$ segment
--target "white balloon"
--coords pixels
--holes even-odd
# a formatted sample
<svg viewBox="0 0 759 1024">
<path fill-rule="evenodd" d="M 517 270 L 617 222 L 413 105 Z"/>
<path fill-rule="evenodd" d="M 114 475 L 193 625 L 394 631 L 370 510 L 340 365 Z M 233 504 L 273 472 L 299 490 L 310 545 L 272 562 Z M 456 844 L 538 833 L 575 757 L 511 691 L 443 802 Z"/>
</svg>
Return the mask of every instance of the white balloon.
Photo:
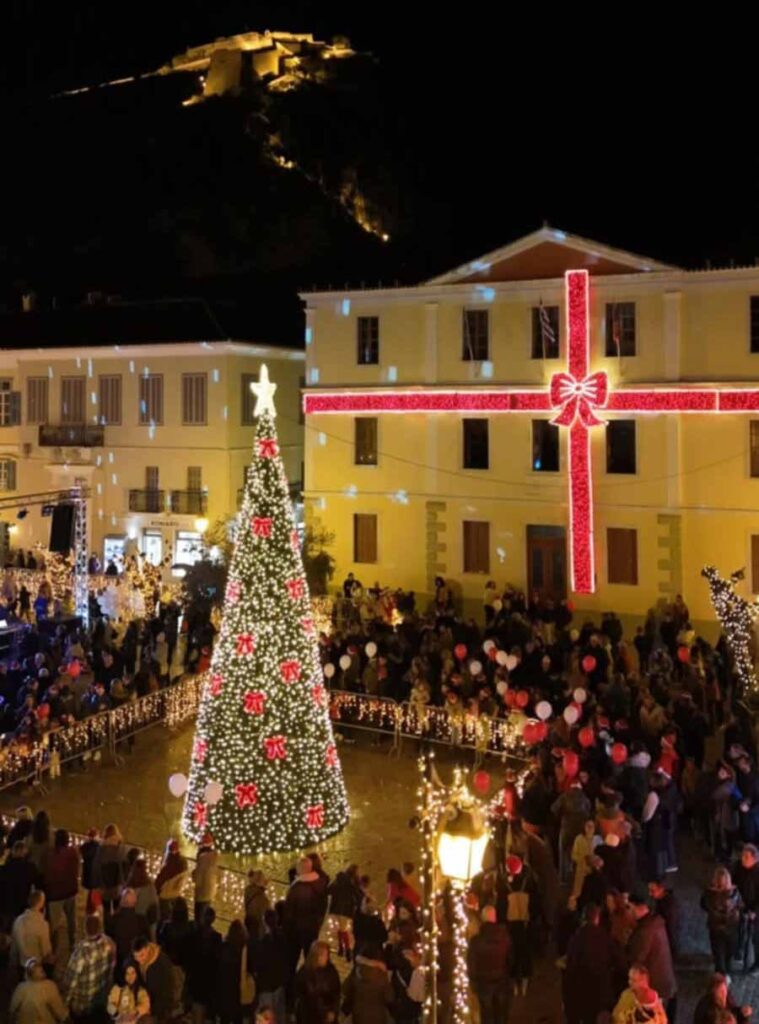
<svg viewBox="0 0 759 1024">
<path fill-rule="evenodd" d="M 212 806 L 216 804 L 221 800 L 223 793 L 223 785 L 215 781 L 209 781 L 204 790 L 204 797 L 207 803 Z"/>
<path fill-rule="evenodd" d="M 500 666 L 506 666 L 509 656 L 506 651 L 499 650 L 496 655 L 496 661 Z"/>
<path fill-rule="evenodd" d="M 508 685 L 505 680 L 500 680 L 496 687 L 498 694 L 502 696 L 506 693 L 508 689 Z"/>
<path fill-rule="evenodd" d="M 188 778 L 182 773 L 174 773 L 169 777 L 168 784 L 170 792 L 173 796 L 178 798 L 184 795 L 188 787 Z"/>
<path fill-rule="evenodd" d="M 350 668 L 351 664 L 351 658 L 349 654 L 344 654 L 339 661 L 340 668 L 344 671 Z"/>
<path fill-rule="evenodd" d="M 324 676 L 329 679 L 333 677 L 336 671 L 334 663 L 328 663 L 324 665 L 323 672 Z"/>
<path fill-rule="evenodd" d="M 469 665 L 470 674 L 474 676 L 479 675 L 482 671 L 482 663 L 476 660 L 472 660 Z"/>
<path fill-rule="evenodd" d="M 483 646 L 484 653 L 489 653 L 490 650 L 496 646 L 494 641 L 492 639 L 488 639 L 484 641 Z"/>
<path fill-rule="evenodd" d="M 514 655 L 509 654 L 506 658 L 505 665 L 508 671 L 513 671 L 517 667 L 519 659 Z"/>
<path fill-rule="evenodd" d="M 573 692 L 573 700 L 579 704 L 582 704 L 586 702 L 587 698 L 587 691 L 581 687 L 577 687 Z"/>
<path fill-rule="evenodd" d="M 577 723 L 580 716 L 578 710 L 573 705 L 569 705 L 564 709 L 563 716 L 566 723 L 571 726 Z"/>
<path fill-rule="evenodd" d="M 377 645 L 372 640 L 365 645 L 365 652 L 368 658 L 373 658 L 377 655 Z"/>
<path fill-rule="evenodd" d="M 543 700 L 538 703 L 535 709 L 537 717 L 542 721 L 548 720 L 553 715 L 553 709 L 551 704 L 547 701 Z"/>
</svg>

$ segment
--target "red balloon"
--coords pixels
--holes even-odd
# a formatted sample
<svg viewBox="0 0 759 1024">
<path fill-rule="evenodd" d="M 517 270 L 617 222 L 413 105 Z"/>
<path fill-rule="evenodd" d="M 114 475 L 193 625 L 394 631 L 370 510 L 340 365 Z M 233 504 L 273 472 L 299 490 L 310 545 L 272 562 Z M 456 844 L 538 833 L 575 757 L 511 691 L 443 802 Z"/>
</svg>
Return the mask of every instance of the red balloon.
<svg viewBox="0 0 759 1024">
<path fill-rule="evenodd" d="M 539 721 L 534 724 L 533 731 L 537 742 L 541 742 L 545 740 L 548 734 L 548 724 L 544 721 Z"/>
<path fill-rule="evenodd" d="M 504 697 L 504 701 L 508 707 L 513 707 L 516 705 L 517 697 L 517 692 L 510 689 L 506 691 Z"/>
<path fill-rule="evenodd" d="M 538 740 L 535 731 L 535 723 L 528 721 L 524 726 L 522 736 L 525 743 L 529 746 L 534 745 Z"/>
<path fill-rule="evenodd" d="M 67 674 L 72 678 L 77 678 L 81 673 L 81 665 L 78 660 L 74 660 L 68 664 L 67 669 Z"/>
<path fill-rule="evenodd" d="M 578 737 L 581 747 L 588 748 L 594 745 L 595 737 L 593 729 L 589 726 L 584 726 L 579 732 Z"/>
<path fill-rule="evenodd" d="M 465 644 L 459 642 L 454 648 L 454 654 L 459 660 L 463 660 L 467 654 L 467 648 Z"/>
<path fill-rule="evenodd" d="M 563 756 L 563 766 L 566 776 L 573 777 L 579 772 L 579 758 L 576 752 L 572 751 L 566 751 Z"/>
<path fill-rule="evenodd" d="M 623 764 L 627 759 L 628 753 L 626 745 L 618 742 L 613 745 L 611 749 L 611 758 L 614 763 L 618 765 Z"/>
<path fill-rule="evenodd" d="M 691 658 L 690 651 L 687 646 L 682 645 L 678 647 L 677 654 L 679 661 L 685 664 L 690 662 Z"/>
<path fill-rule="evenodd" d="M 529 702 L 529 693 L 525 690 L 519 690 L 516 694 L 515 700 L 517 707 L 523 708 L 527 706 Z"/>
<path fill-rule="evenodd" d="M 587 673 L 591 673 L 596 667 L 597 663 L 595 658 L 591 655 L 585 655 L 582 660 L 582 669 Z"/>
<path fill-rule="evenodd" d="M 479 770 L 473 775 L 473 784 L 476 791 L 481 794 L 487 793 L 490 787 L 491 781 L 490 775 L 487 771 Z"/>
</svg>

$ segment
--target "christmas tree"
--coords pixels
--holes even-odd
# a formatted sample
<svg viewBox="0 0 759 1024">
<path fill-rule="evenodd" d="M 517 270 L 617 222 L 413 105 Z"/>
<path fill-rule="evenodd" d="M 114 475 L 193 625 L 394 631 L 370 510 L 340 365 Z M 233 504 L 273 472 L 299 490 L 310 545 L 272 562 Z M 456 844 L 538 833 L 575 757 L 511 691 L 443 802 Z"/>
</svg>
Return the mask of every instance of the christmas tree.
<svg viewBox="0 0 759 1024">
<path fill-rule="evenodd" d="M 349 819 L 349 808 L 332 729 L 306 580 L 274 422 L 273 385 L 262 365 L 259 383 L 252 386 L 257 398 L 253 461 L 248 473 L 226 591 L 223 618 L 199 712 L 183 819 L 184 834 L 198 842 L 208 829 L 220 850 L 244 854 L 294 851 L 319 842 L 342 829 Z"/>
</svg>

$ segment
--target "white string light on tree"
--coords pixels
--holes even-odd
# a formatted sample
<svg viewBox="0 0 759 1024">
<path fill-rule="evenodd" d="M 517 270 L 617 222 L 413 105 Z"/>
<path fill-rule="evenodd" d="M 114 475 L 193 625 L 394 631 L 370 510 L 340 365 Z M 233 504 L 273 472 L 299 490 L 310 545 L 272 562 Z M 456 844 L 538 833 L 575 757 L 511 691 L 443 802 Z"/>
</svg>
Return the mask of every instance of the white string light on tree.
<svg viewBox="0 0 759 1024">
<path fill-rule="evenodd" d="M 734 666 L 741 690 L 744 694 L 750 692 L 756 694 L 759 690 L 759 682 L 756 677 L 752 653 L 754 634 L 754 622 L 759 612 L 759 605 L 740 596 L 736 591 L 736 584 L 745 578 L 745 569 L 734 571 L 728 578 L 723 577 L 714 566 L 708 565 L 703 568 L 701 575 L 709 582 L 710 598 L 725 635 L 726 641 L 734 660 Z"/>
</svg>

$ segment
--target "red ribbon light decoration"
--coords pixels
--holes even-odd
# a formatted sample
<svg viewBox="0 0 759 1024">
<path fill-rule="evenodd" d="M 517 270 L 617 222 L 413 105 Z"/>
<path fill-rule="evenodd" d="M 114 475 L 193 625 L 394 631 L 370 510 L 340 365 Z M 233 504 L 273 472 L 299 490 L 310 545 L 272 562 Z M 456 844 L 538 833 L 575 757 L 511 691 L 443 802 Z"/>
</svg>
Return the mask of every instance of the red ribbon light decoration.
<svg viewBox="0 0 759 1024">
<path fill-rule="evenodd" d="M 221 691 L 223 683 L 223 676 L 219 673 L 212 673 L 210 681 L 210 692 L 211 696 L 215 697 L 219 695 Z"/>
<path fill-rule="evenodd" d="M 326 691 L 323 684 L 315 684 L 311 690 L 311 695 L 315 704 L 320 707 L 324 707 L 326 703 Z"/>
<path fill-rule="evenodd" d="M 253 517 L 251 521 L 251 526 L 254 536 L 265 539 L 269 539 L 271 536 L 272 520 L 270 517 Z"/>
<path fill-rule="evenodd" d="M 208 744 L 205 740 L 199 739 L 195 742 L 194 751 L 194 755 L 196 760 L 199 764 L 203 764 L 207 753 Z"/>
<path fill-rule="evenodd" d="M 338 763 L 337 747 L 333 744 L 329 744 L 327 748 L 325 756 L 325 759 L 327 767 L 332 768 L 336 767 Z"/>
<path fill-rule="evenodd" d="M 567 373 L 559 372 L 553 375 L 550 382 L 550 397 L 552 406 L 561 406 L 561 411 L 551 422 L 559 426 L 571 427 L 577 418 L 586 427 L 603 425 L 604 421 L 595 416 L 594 408 L 605 406 L 608 396 L 608 379 L 606 373 L 599 371 L 591 374 L 579 381 Z"/>
<path fill-rule="evenodd" d="M 324 821 L 324 804 L 319 804 L 307 807 L 306 812 L 306 824 L 308 828 L 315 829 L 319 829 L 323 827 Z"/>
<path fill-rule="evenodd" d="M 241 587 L 239 581 L 234 580 L 230 580 L 227 585 L 225 594 L 227 602 L 234 604 L 238 602 L 241 595 Z"/>
<path fill-rule="evenodd" d="M 289 598 L 294 601 L 301 599 L 304 595 L 304 584 L 302 579 L 297 577 L 291 579 L 286 582 Z"/>
<path fill-rule="evenodd" d="M 259 458 L 274 458 L 279 454 L 279 450 L 277 442 L 274 438 L 263 438 L 258 441 L 257 446 L 257 453 Z"/>
<path fill-rule="evenodd" d="M 243 809 L 250 806 L 255 806 L 258 801 L 258 788 L 255 783 L 240 783 L 235 786 L 236 803 L 239 809 Z"/>
<path fill-rule="evenodd" d="M 266 758 L 273 761 L 278 759 L 283 760 L 287 757 L 286 748 L 287 737 L 280 735 L 269 737 L 264 740 Z"/>
<path fill-rule="evenodd" d="M 195 803 L 193 815 L 195 826 L 199 829 L 205 829 L 207 825 L 208 808 L 204 802 L 200 801 Z"/>
<path fill-rule="evenodd" d="M 264 692 L 252 691 L 248 691 L 244 696 L 244 711 L 249 714 L 254 714 L 258 715 L 263 714 L 266 698 Z"/>
<path fill-rule="evenodd" d="M 297 681 L 300 676 L 301 670 L 300 661 L 294 660 L 283 661 L 280 665 L 280 672 L 283 682 L 290 683 Z"/>
</svg>

